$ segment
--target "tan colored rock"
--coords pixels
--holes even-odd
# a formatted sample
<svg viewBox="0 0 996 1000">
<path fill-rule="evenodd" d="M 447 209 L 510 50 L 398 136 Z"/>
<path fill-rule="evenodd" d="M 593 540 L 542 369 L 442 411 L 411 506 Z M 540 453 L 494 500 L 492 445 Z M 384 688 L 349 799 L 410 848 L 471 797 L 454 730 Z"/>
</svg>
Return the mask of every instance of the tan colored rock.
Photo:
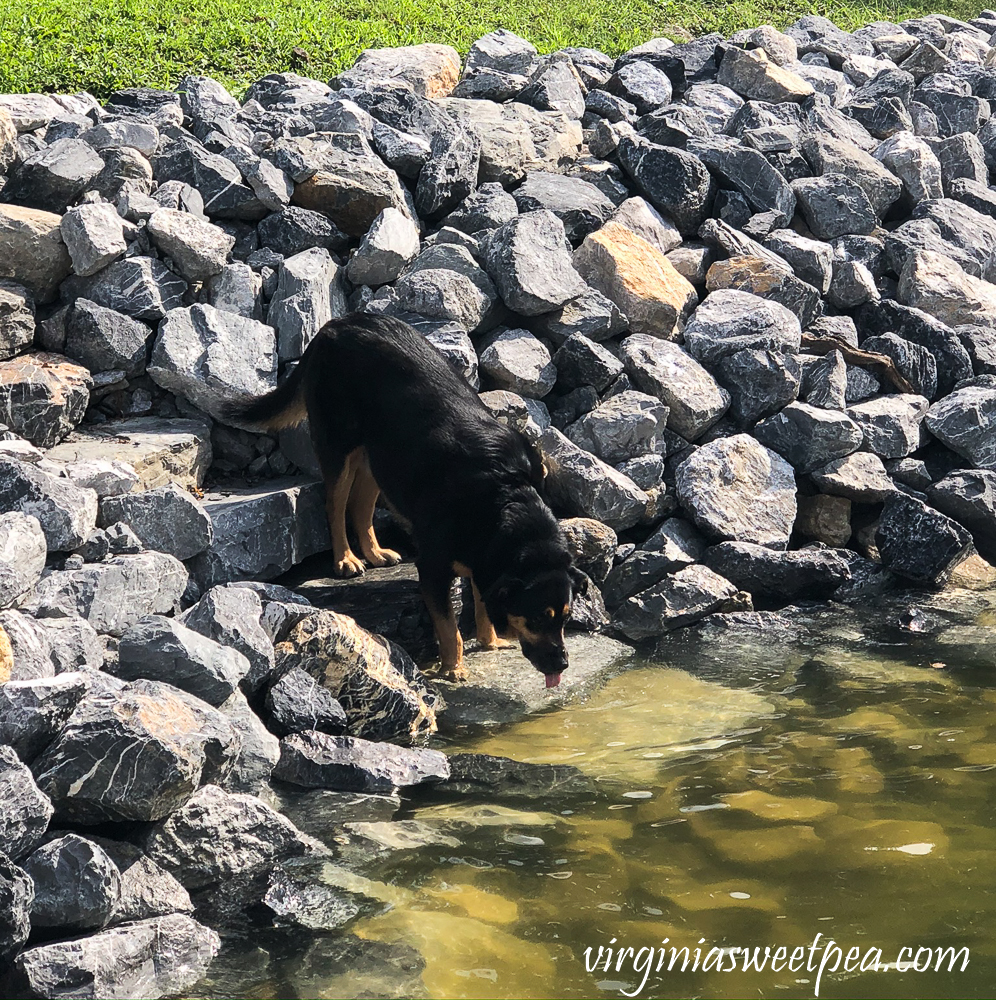
<svg viewBox="0 0 996 1000">
<path fill-rule="evenodd" d="M 39 303 L 46 303 L 54 299 L 59 285 L 71 272 L 70 256 L 60 234 L 61 215 L 37 209 L 0 203 L 0 278 L 10 278 L 28 288 Z"/>
<path fill-rule="evenodd" d="M 996 588 L 996 568 L 977 553 L 974 552 L 955 568 L 947 584 L 947 588 L 958 588 L 982 591 Z"/>
<path fill-rule="evenodd" d="M 79 424 L 85 414 L 93 381 L 88 369 L 73 363 L 61 355 L 34 351 L 0 363 L 0 421 L 39 448 L 49 448 L 57 444 Z"/>
<path fill-rule="evenodd" d="M 3 627 L 0 627 L 0 684 L 4 684 L 11 680 L 13 672 L 13 650 L 8 636 Z"/>
<path fill-rule="evenodd" d="M 410 84 L 419 96 L 430 98 L 443 98 L 450 94 L 459 80 L 461 71 L 461 61 L 459 53 L 451 46 L 441 44 L 427 43 L 418 45 L 364 50 L 351 68 L 343 75 L 348 81 L 354 79 L 400 79 Z"/>
<path fill-rule="evenodd" d="M 698 302 L 698 296 L 693 285 L 681 275 L 660 251 L 644 239 L 618 223 L 610 222 L 587 237 L 574 254 L 573 261 L 575 268 L 586 281 L 615 303 L 628 317 L 631 332 L 651 335 L 670 340 L 678 339 L 687 317 Z"/>
<path fill-rule="evenodd" d="M 809 497 L 800 496 L 798 502 L 798 512 L 794 528 L 806 537 L 811 538 L 833 547 L 843 547 L 851 536 L 851 500 L 836 496 L 817 495 Z"/>
<path fill-rule="evenodd" d="M 598 584 L 602 583 L 612 567 L 618 538 L 614 530 L 601 522 L 590 518 L 577 517 L 560 520 L 560 526 L 576 564 Z"/>
<path fill-rule="evenodd" d="M 729 87 L 745 99 L 776 103 L 801 101 L 814 93 L 813 87 L 803 78 L 771 61 L 763 49 L 746 50 L 730 46 L 724 53 L 717 78 L 719 84 Z"/>
<path fill-rule="evenodd" d="M 929 251 L 917 251 L 909 256 L 900 276 L 899 289 L 899 300 L 903 303 L 923 310 L 949 326 L 968 325 L 996 326 L 996 285 L 968 274 L 953 260 L 945 255 Z"/>
</svg>

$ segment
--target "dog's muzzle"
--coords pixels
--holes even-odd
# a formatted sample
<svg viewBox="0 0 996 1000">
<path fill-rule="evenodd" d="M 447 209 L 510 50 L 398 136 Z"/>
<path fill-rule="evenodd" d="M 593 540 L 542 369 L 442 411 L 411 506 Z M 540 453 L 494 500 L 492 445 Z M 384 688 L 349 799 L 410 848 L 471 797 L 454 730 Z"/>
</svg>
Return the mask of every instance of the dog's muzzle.
<svg viewBox="0 0 996 1000">
<path fill-rule="evenodd" d="M 522 643 L 522 653 L 545 677 L 547 688 L 555 687 L 560 683 L 561 675 L 568 667 L 568 658 L 566 648 L 562 645 L 553 643 L 549 644 L 530 644 Z"/>
</svg>

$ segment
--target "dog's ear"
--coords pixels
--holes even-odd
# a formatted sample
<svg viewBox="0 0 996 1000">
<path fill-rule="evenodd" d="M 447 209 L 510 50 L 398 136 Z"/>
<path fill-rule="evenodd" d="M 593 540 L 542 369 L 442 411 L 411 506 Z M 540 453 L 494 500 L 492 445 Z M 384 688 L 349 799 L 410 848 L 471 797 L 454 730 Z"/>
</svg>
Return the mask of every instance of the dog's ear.
<svg viewBox="0 0 996 1000">
<path fill-rule="evenodd" d="M 585 573 L 573 566 L 569 570 L 569 574 L 571 578 L 573 592 L 574 596 L 584 596 L 588 593 L 589 579 Z"/>
<path fill-rule="evenodd" d="M 488 615 L 499 634 L 504 634 L 508 628 L 508 617 L 511 603 L 521 592 L 524 586 L 522 580 L 504 573 L 483 596 Z"/>
<path fill-rule="evenodd" d="M 530 465 L 530 480 L 532 484 L 538 491 L 542 491 L 544 480 L 548 473 L 548 468 L 538 444 L 526 437 L 521 431 L 517 431 L 525 449 Z"/>
</svg>

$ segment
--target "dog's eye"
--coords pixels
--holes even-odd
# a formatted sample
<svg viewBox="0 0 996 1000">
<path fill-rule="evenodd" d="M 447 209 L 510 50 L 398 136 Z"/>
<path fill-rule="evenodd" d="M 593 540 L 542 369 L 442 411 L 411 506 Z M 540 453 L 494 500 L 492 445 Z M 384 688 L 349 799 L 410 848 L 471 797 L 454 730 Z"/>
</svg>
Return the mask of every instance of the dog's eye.
<svg viewBox="0 0 996 1000">
<path fill-rule="evenodd" d="M 556 618 L 556 611 L 552 608 L 547 608 L 545 611 L 546 616 L 551 619 Z"/>
</svg>

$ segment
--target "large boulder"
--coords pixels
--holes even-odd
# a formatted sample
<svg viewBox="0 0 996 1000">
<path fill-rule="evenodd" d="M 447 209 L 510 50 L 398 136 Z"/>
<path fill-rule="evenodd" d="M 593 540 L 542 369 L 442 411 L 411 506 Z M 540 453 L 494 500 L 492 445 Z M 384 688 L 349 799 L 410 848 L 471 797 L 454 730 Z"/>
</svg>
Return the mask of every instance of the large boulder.
<svg viewBox="0 0 996 1000">
<path fill-rule="evenodd" d="M 0 207 L 0 278 L 8 278 L 28 288 L 39 303 L 46 303 L 54 299 L 59 285 L 70 273 L 71 261 L 61 234 L 61 215 L 41 209 L 3 203 Z"/>
<path fill-rule="evenodd" d="M 53 806 L 48 796 L 38 787 L 31 772 L 10 747 L 0 744 L 0 839 L 3 844 L 3 853 L 16 862 L 27 856 L 42 842 L 53 814 Z"/>
<path fill-rule="evenodd" d="M 209 547 L 213 539 L 212 524 L 202 504 L 188 492 L 174 483 L 160 488 L 103 498 L 100 505 L 98 524 L 105 529 L 116 523 L 124 523 L 134 532 L 145 548 L 169 554 L 182 561 L 199 554 Z"/>
<path fill-rule="evenodd" d="M 774 550 L 765 546 L 740 542 L 724 542 L 707 550 L 704 557 L 705 564 L 741 589 L 750 592 L 754 597 L 786 601 L 809 598 L 826 598 L 838 587 L 852 578 L 847 558 L 832 550 L 816 547 L 786 552 Z"/>
<path fill-rule="evenodd" d="M 0 609 L 10 607 L 29 594 L 42 575 L 47 555 L 47 547 L 44 533 L 37 518 L 17 511 L 0 514 Z"/>
<path fill-rule="evenodd" d="M 88 686 L 88 675 L 78 671 L 71 671 L 53 677 L 19 681 L 15 680 L 0 684 L 0 744 L 11 747 L 22 761 L 29 764 L 38 756 L 59 732 L 85 694 Z"/>
<path fill-rule="evenodd" d="M 0 421 L 39 448 L 49 448 L 59 443 L 81 422 L 88 406 L 93 382 L 89 372 L 60 355 L 43 352 L 34 352 L 0 362 Z"/>
<path fill-rule="evenodd" d="M 30 932 L 30 915 L 33 898 L 33 886 L 30 878 L 23 869 L 13 863 L 4 852 L 0 852 L 0 969 L 6 969 L 27 940 Z"/>
<path fill-rule="evenodd" d="M 925 418 L 929 431 L 953 451 L 967 459 L 971 464 L 979 468 L 996 470 L 996 387 L 983 385 L 971 385 L 953 392 L 930 407 Z"/>
</svg>

